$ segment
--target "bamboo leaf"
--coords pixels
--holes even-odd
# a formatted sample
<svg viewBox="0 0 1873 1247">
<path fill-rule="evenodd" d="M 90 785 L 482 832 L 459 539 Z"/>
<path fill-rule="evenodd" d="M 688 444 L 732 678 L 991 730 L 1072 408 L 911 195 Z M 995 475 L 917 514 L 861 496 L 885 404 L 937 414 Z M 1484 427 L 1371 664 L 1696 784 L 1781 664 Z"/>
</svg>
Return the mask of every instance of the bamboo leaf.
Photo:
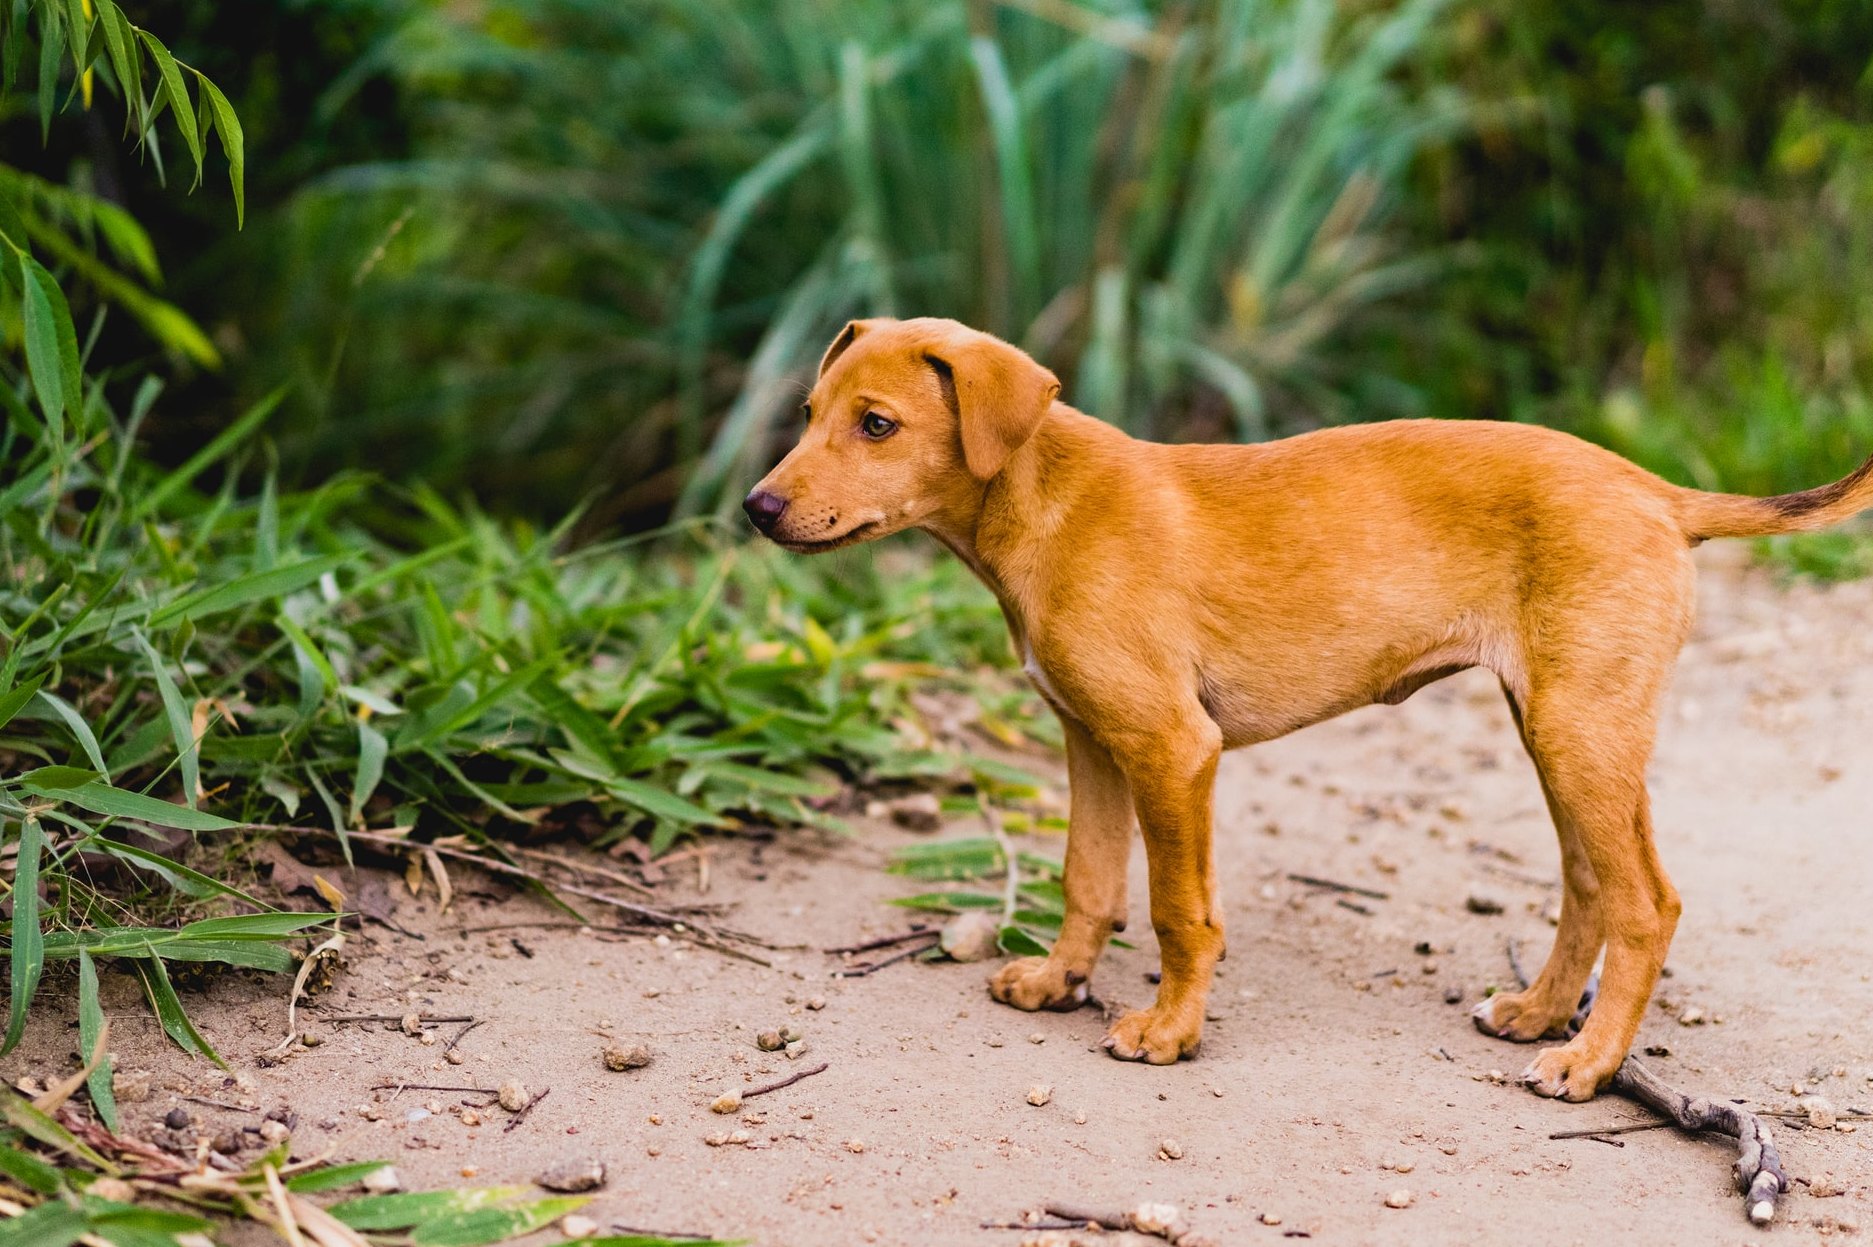
<svg viewBox="0 0 1873 1247">
<path fill-rule="evenodd" d="M 163 706 L 178 757 L 184 799 L 190 810 L 196 807 L 199 789 L 199 759 L 198 744 L 194 736 L 190 707 L 168 672 L 167 665 L 140 629 L 133 629 L 132 635 L 148 660 Z"/>
<path fill-rule="evenodd" d="M 100 776 L 109 783 L 109 772 L 95 736 L 92 730 L 75 708 L 55 694 L 41 691 L 39 695 L 67 725 L 96 772 L 94 778 Z M 0 722 L 4 722 L 4 716 L 0 716 Z"/>
<path fill-rule="evenodd" d="M 177 1045 L 187 1053 L 204 1055 L 216 1065 L 226 1069 L 226 1064 L 195 1028 L 178 998 L 161 958 L 151 953 L 134 963 L 147 995 L 163 1029 Z"/>
<path fill-rule="evenodd" d="M 40 902 L 38 884 L 43 837 L 41 825 L 36 815 L 27 814 L 20 821 L 20 833 L 12 892 L 13 910 L 11 930 L 10 989 L 11 1002 L 8 1027 L 4 1044 L 0 1046 L 0 1055 L 10 1051 L 17 1045 L 23 1031 L 28 1009 L 37 990 L 44 966 L 44 943 L 40 925 Z"/>
<path fill-rule="evenodd" d="M 9 723 L 32 697 L 39 692 L 45 678 L 41 675 L 26 683 L 17 685 L 0 695 L 0 728 Z M 14 647 L 14 654 L 18 653 L 17 643 Z"/>
<path fill-rule="evenodd" d="M 82 951 L 79 955 L 79 996 L 80 1052 L 87 1054 L 93 1053 L 104 1026 L 104 1017 L 99 998 L 99 988 L 95 966 L 90 956 Z M 118 1118 L 112 1083 L 114 1062 L 107 1053 L 87 1079 L 87 1086 L 93 1106 L 104 1123 L 114 1132 L 118 1129 Z"/>
<path fill-rule="evenodd" d="M 237 228 L 244 228 L 244 136 L 238 117 L 222 91 L 206 77 L 198 73 L 197 78 L 207 106 L 212 110 L 215 128 L 219 135 L 222 148 L 229 162 L 230 180 L 237 209 Z"/>
<path fill-rule="evenodd" d="M 358 722 L 358 759 L 349 812 L 351 824 L 361 825 L 363 810 L 382 778 L 388 750 L 387 738 L 361 718 Z"/>
<path fill-rule="evenodd" d="M 65 789 L 40 787 L 21 777 L 21 787 L 35 795 L 66 802 L 95 814 L 132 819 L 158 826 L 193 831 L 223 831 L 237 829 L 241 824 L 209 813 L 176 805 L 150 796 L 121 789 L 96 781 Z"/>
<path fill-rule="evenodd" d="M 138 28 L 137 33 L 149 51 L 155 63 L 161 86 L 160 90 L 174 110 L 177 126 L 193 161 L 197 184 L 200 180 L 203 164 L 202 144 L 194 128 L 194 112 L 180 67 L 165 45 L 150 32 Z"/>
<path fill-rule="evenodd" d="M 62 296 L 56 307 L 51 296 L 58 291 L 48 272 L 28 255 L 22 254 L 19 258 L 22 287 L 20 310 L 28 371 L 34 391 L 55 445 L 62 440 L 65 412 L 69 405 L 66 393 L 62 342 L 70 331 L 69 311 L 65 312 L 61 329 L 58 307 L 63 305 Z"/>
</svg>

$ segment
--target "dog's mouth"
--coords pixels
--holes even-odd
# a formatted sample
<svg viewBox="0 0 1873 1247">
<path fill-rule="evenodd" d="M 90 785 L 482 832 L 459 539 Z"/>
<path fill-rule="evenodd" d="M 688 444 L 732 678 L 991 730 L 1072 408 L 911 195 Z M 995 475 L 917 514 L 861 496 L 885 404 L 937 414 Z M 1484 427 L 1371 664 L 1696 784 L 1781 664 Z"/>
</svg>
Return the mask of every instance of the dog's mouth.
<svg viewBox="0 0 1873 1247">
<path fill-rule="evenodd" d="M 858 525 L 835 537 L 817 540 L 802 540 L 769 534 L 776 543 L 793 552 L 807 554 L 823 553 L 866 540 L 880 528 L 881 521 L 869 521 Z"/>
</svg>

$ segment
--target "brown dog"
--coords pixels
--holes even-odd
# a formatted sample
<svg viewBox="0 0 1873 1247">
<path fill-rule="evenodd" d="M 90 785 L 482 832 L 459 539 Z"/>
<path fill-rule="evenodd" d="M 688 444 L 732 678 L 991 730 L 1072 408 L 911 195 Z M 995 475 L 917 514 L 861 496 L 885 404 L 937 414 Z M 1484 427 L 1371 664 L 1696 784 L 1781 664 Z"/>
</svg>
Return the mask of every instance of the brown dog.
<svg viewBox="0 0 1873 1247">
<path fill-rule="evenodd" d="M 1063 929 L 1050 955 L 1007 964 L 989 983 L 993 997 L 1021 1009 L 1074 1008 L 1110 935 L 1125 926 L 1127 865 L 1134 815 L 1144 836 L 1163 976 L 1154 1006 L 1120 1018 L 1103 1043 L 1116 1057 L 1169 1064 L 1197 1049 L 1214 962 L 1224 955 L 1224 923 L 1214 884 L 1211 794 L 1220 751 L 1267 740 L 1373 702 L 1398 703 L 1425 684 L 1477 665 L 1497 674 L 1538 774 L 1559 836 L 1565 892 L 1556 944 L 1528 989 L 1484 1000 L 1475 1017 L 1486 1032 L 1524 1042 L 1562 1033 L 1603 945 L 1607 948 L 1600 999 L 1577 1038 L 1539 1053 L 1523 1077 L 1540 1094 L 1587 1100 L 1610 1079 L 1630 1047 L 1676 926 L 1681 904 L 1655 853 L 1644 781 L 1662 690 L 1693 619 L 1692 547 L 1707 538 L 1818 529 L 1873 505 L 1873 460 L 1840 483 L 1767 500 L 1673 487 L 1609 452 L 1552 429 L 1496 422 L 1406 421 L 1329 429 L 1259 446 L 1146 444 L 1056 401 L 1057 378 L 1015 347 L 949 320 L 853 321 L 824 353 L 800 444 L 751 492 L 744 507 L 759 530 L 793 551 L 818 552 L 918 526 L 963 558 L 998 597 L 1026 672 L 1064 724 L 1071 789 Z"/>
</svg>

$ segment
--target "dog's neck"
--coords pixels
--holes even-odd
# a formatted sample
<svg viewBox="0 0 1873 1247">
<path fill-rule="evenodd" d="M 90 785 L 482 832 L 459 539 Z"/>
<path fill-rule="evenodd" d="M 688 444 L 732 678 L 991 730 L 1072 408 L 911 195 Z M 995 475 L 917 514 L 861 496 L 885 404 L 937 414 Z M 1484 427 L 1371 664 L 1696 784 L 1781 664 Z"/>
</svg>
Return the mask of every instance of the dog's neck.
<svg viewBox="0 0 1873 1247">
<path fill-rule="evenodd" d="M 1036 576 L 1046 563 L 1072 501 L 1077 478 L 1053 470 L 1062 461 L 1077 458 L 1098 441 L 1126 437 L 1119 430 L 1057 402 L 1030 439 L 1010 455 L 1000 472 L 930 518 L 922 527 L 959 557 L 997 597 L 1020 645 L 1037 591 Z"/>
</svg>

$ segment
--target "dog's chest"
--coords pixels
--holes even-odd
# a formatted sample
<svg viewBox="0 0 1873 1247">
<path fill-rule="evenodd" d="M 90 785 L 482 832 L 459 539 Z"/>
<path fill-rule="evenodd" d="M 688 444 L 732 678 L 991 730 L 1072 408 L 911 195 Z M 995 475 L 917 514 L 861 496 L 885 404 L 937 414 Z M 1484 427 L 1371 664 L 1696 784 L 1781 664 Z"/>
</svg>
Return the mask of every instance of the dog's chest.
<svg viewBox="0 0 1873 1247">
<path fill-rule="evenodd" d="M 1038 691 L 1057 713 L 1065 714 L 1069 713 L 1065 701 L 1035 657 L 1031 645 L 1023 644 L 1021 652 L 1023 672 Z"/>
</svg>

